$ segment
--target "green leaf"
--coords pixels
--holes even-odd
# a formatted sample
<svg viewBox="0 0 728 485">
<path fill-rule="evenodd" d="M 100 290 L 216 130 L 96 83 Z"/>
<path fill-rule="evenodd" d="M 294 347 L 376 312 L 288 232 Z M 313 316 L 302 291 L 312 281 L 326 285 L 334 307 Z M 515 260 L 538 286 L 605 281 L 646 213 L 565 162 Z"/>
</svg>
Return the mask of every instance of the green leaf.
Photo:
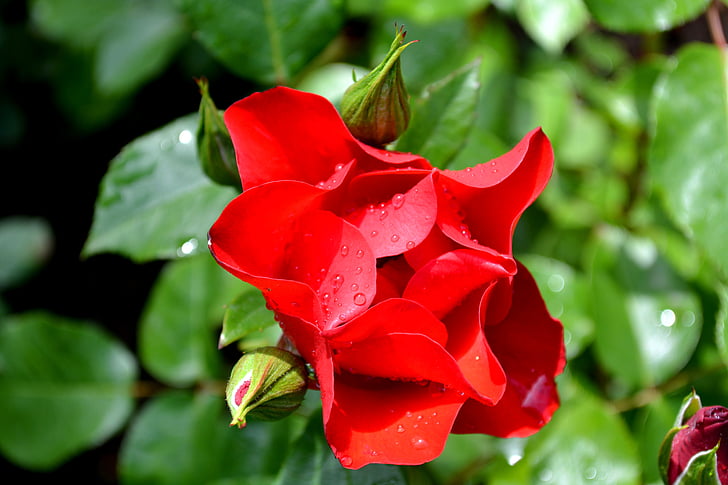
<svg viewBox="0 0 728 485">
<path fill-rule="evenodd" d="M 552 316 L 561 320 L 564 326 L 564 338 L 568 359 L 572 358 L 579 354 L 593 340 L 595 324 L 591 317 L 588 305 L 590 288 L 584 276 L 569 265 L 558 260 L 532 254 L 518 256 L 534 277 L 541 291 L 543 297 Z"/>
<path fill-rule="evenodd" d="M 718 444 L 710 450 L 700 452 L 693 455 L 685 469 L 675 481 L 672 485 L 721 485 L 718 475 L 717 466 L 717 456 Z"/>
<path fill-rule="evenodd" d="M 556 54 L 560 53 L 569 41 L 582 31 L 589 21 L 589 15 L 582 0 L 522 0 L 518 3 L 517 16 L 522 26 L 535 42 L 549 53 Z"/>
<path fill-rule="evenodd" d="M 196 31 L 196 37 L 213 55 L 238 75 L 265 84 L 290 84 L 297 74 L 338 34 L 343 18 L 343 0 L 258 0 L 243 2 L 236 0 L 180 0 L 180 5 L 184 13 L 190 17 Z"/>
<path fill-rule="evenodd" d="M 235 190 L 214 184 L 203 173 L 197 160 L 195 137 L 198 116 L 194 114 L 179 119 L 160 129 L 133 141 L 114 159 L 102 181 L 89 237 L 83 249 L 84 256 L 105 252 L 117 252 L 139 262 L 191 254 L 205 248 L 207 231 L 224 207 L 236 194 Z"/>
<path fill-rule="evenodd" d="M 133 385 L 137 375 L 136 363 L 131 353 L 113 338 L 91 323 L 74 321 L 45 313 L 38 312 L 6 317 L 0 324 L 0 438 L 0 449 L 7 458 L 26 468 L 46 470 L 54 468 L 77 453 L 96 446 L 113 435 L 124 425 L 133 408 Z"/>
<path fill-rule="evenodd" d="M 463 145 L 473 124 L 475 107 L 478 101 L 480 86 L 479 78 L 480 62 L 475 61 L 442 80 L 429 86 L 415 102 L 410 126 L 396 143 L 396 150 L 417 153 L 430 160 L 432 164 L 443 168 L 456 155 Z"/>
<path fill-rule="evenodd" d="M 221 322 L 225 304 L 239 291 L 242 283 L 219 267 L 209 255 L 201 255 L 168 263 L 156 282 L 141 318 L 139 334 L 140 357 L 146 369 L 157 378 L 167 383 L 178 386 L 189 385 L 196 381 L 220 376 L 222 371 L 220 357 L 216 344 L 214 328 Z"/>
<path fill-rule="evenodd" d="M 642 0 L 638 1 L 630 0 L 584 0 L 594 19 L 600 24 L 610 30 L 625 32 L 646 32 L 665 31 L 690 20 L 705 10 L 711 0 Z"/>
<path fill-rule="evenodd" d="M 583 390 L 579 389 L 577 393 L 567 400 L 555 414 L 553 420 L 541 431 L 528 440 L 525 450 L 524 458 L 516 464 L 514 468 L 532 467 L 532 477 L 538 477 L 544 483 L 579 485 L 636 485 L 640 483 L 640 461 L 634 441 L 621 417 L 601 400 Z"/>
<path fill-rule="evenodd" d="M 102 94 L 122 94 L 130 92 L 159 73 L 170 61 L 187 36 L 182 17 L 170 3 L 165 1 L 144 2 L 129 2 L 125 10 L 114 17 L 109 23 L 96 47 L 95 74 L 96 84 Z"/>
<path fill-rule="evenodd" d="M 349 0 L 349 10 L 359 15 L 378 15 L 383 14 L 390 17 L 402 16 L 417 22 L 428 23 L 434 23 L 452 17 L 465 17 L 485 8 L 491 0 L 452 0 L 448 1 L 436 0 L 421 0 L 414 2 L 407 0 L 386 0 L 382 2 L 367 0 Z"/>
<path fill-rule="evenodd" d="M 195 394 L 179 391 L 165 393 L 149 401 L 134 420 L 122 443 L 119 467 L 121 482 L 125 485 L 150 484 L 198 485 L 226 479 L 238 484 L 240 479 L 246 479 L 241 483 L 258 484 L 268 483 L 267 477 L 272 476 L 279 467 L 288 445 L 292 421 L 288 419 L 272 423 L 250 422 L 245 429 L 232 428 L 228 425 L 229 419 L 223 399 L 219 396 L 205 393 Z"/>
<path fill-rule="evenodd" d="M 5 218 L 0 220 L 0 261 L 0 291 L 19 284 L 25 280 L 41 266 L 49 258 L 53 243 L 53 235 L 50 227 L 45 220 L 37 218 L 14 216 Z"/>
<path fill-rule="evenodd" d="M 122 14 L 127 8 L 127 2 L 121 2 L 117 0 L 95 0 L 92 4 L 85 0 L 31 0 L 30 5 L 30 13 L 33 24 L 43 33 L 50 37 L 78 47 L 89 47 L 95 44 L 103 35 L 116 16 Z"/>
<path fill-rule="evenodd" d="M 664 483 L 668 483 L 668 479 L 669 463 L 672 450 L 672 442 L 676 434 L 680 431 L 680 427 L 674 427 L 668 431 L 660 445 L 658 455 L 658 465 L 660 476 Z"/>
<path fill-rule="evenodd" d="M 701 334 L 702 314 L 700 302 L 662 257 L 654 243 L 649 239 L 633 236 L 621 230 L 604 226 L 593 257 L 592 278 L 592 302 L 596 324 L 595 343 L 596 355 L 603 367 L 629 387 L 637 388 L 661 383 L 685 366 L 692 355 Z"/>
<path fill-rule="evenodd" d="M 313 413 L 305 429 L 298 439 L 293 443 L 291 452 L 286 458 L 274 485 L 319 485 L 340 484 L 373 485 L 406 485 L 405 473 L 403 468 L 390 465 L 371 464 L 358 470 L 347 470 L 336 460 L 323 435 L 323 425 L 320 411 Z"/>
<path fill-rule="evenodd" d="M 259 290 L 251 286 L 241 293 L 228 305 L 224 315 L 222 331 L 219 340 L 219 347 L 223 347 L 229 344 L 256 332 L 260 332 L 276 323 L 273 317 L 273 313 L 266 307 L 266 302 Z"/>
<path fill-rule="evenodd" d="M 728 193 L 725 189 L 728 176 L 728 69 L 725 53 L 714 46 L 705 44 L 692 44 L 681 49 L 671 67 L 655 88 L 653 102 L 653 127 L 648 159 L 655 190 L 661 195 L 668 213 L 682 230 L 703 249 L 708 257 L 724 274 L 728 274 L 728 254 L 725 250 L 725 242 L 728 238 L 728 225 L 716 222 L 728 220 Z"/>
</svg>

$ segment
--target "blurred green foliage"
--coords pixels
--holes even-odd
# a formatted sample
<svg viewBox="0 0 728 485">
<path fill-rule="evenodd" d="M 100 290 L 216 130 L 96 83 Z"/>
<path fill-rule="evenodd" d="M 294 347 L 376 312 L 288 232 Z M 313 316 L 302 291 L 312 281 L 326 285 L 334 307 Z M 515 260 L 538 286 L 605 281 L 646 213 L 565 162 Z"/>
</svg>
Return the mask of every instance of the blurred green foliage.
<svg viewBox="0 0 728 485">
<path fill-rule="evenodd" d="M 323 441 L 314 392 L 296 415 L 275 424 L 252 424 L 244 430 L 229 429 L 221 391 L 234 359 L 219 349 L 239 339 L 242 347 L 276 342 L 274 322 L 260 299 L 217 267 L 206 252 L 206 231 L 235 191 L 206 179 L 196 155 L 197 104 L 182 108 L 188 114 L 131 141 L 111 162 L 101 184 L 83 257 L 115 252 L 137 264 L 165 262 L 128 343 L 98 322 L 77 321 L 45 311 L 15 314 L 8 290 L 22 286 L 48 263 L 54 235 L 43 219 L 12 216 L 0 220 L 0 452 L 19 468 L 48 471 L 120 435 L 117 481 L 124 484 L 490 484 L 661 484 L 657 463 L 659 444 L 672 425 L 683 397 L 694 387 L 707 405 L 728 403 L 728 76 L 728 52 L 706 18 L 727 17 L 725 3 L 700 0 L 241 0 L 30 0 L 23 29 L 0 20 L 0 45 L 10 54 L 0 59 L 3 74 L 40 59 L 19 59 L 12 49 L 25 41 L 52 47 L 42 60 L 43 77 L 69 126 L 86 137 L 117 120 L 142 88 L 179 64 L 190 77 L 164 78 L 195 89 L 191 76 L 208 77 L 213 98 L 220 81 L 239 98 L 279 83 L 318 93 L 338 103 L 354 72 L 367 72 L 387 50 L 395 23 L 406 25 L 409 39 L 420 39 L 401 59 L 415 114 L 411 126 L 395 147 L 419 152 L 441 167 L 464 168 L 502 154 L 534 126 L 542 126 L 554 145 L 557 166 L 547 190 L 520 221 L 514 244 L 517 255 L 533 271 L 551 312 L 563 321 L 569 365 L 559 380 L 562 406 L 550 424 L 532 438 L 503 440 L 480 435 L 452 436 L 441 458 L 421 467 L 370 466 L 355 472 L 342 470 Z M 10 147 L 23 136 L 24 116 L 10 92 L 0 92 L 0 144 Z"/>
</svg>

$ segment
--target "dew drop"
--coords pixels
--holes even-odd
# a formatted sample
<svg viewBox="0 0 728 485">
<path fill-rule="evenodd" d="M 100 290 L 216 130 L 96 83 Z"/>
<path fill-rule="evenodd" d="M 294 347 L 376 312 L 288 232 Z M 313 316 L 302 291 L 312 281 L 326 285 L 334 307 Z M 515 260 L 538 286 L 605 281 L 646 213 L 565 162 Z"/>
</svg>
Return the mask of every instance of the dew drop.
<svg viewBox="0 0 728 485">
<path fill-rule="evenodd" d="M 344 164 L 340 164 L 342 163 L 338 164 L 337 164 L 334 169 L 336 171 L 340 171 L 344 168 Z"/>
<path fill-rule="evenodd" d="M 348 456 L 342 456 L 340 459 L 340 463 L 345 467 L 351 466 L 351 465 L 353 462 L 352 458 Z"/>
<path fill-rule="evenodd" d="M 372 232 L 371 230 L 370 237 L 375 237 L 379 234 L 378 233 L 376 230 L 373 230 Z"/>
<path fill-rule="evenodd" d="M 362 267 L 356 267 L 355 270 L 355 274 L 359 275 L 360 274 L 361 274 L 363 270 Z"/>
<path fill-rule="evenodd" d="M 340 252 L 342 257 L 346 257 L 348 255 L 349 251 L 349 247 L 346 245 L 342 245 L 341 250 Z"/>
<path fill-rule="evenodd" d="M 400 433 L 406 432 L 405 431 L 405 427 L 403 425 L 399 424 L 397 428 L 397 432 Z"/>
<path fill-rule="evenodd" d="M 422 450 L 428 447 L 428 445 L 427 441 L 421 438 L 413 438 L 411 441 L 413 448 L 418 450 Z"/>
<path fill-rule="evenodd" d="M 388 215 L 388 213 L 386 210 L 382 209 L 381 211 L 380 209 L 379 217 L 378 217 L 380 221 L 386 219 Z"/>
<path fill-rule="evenodd" d="M 356 257 L 360 258 L 364 256 L 364 250 L 360 249 L 356 251 Z"/>
<path fill-rule="evenodd" d="M 397 242 L 400 238 L 400 236 L 396 234 L 393 234 L 391 237 L 391 241 L 393 242 Z"/>
<path fill-rule="evenodd" d="M 358 294 L 354 295 L 354 300 L 353 300 L 355 305 L 362 306 L 366 304 L 366 296 L 362 293 L 356 293 Z"/>
<path fill-rule="evenodd" d="M 403 194 L 397 194 L 393 197 L 392 201 L 392 205 L 394 209 L 398 209 L 402 207 L 404 203 L 405 197 Z"/>
<path fill-rule="evenodd" d="M 345 314 L 341 314 L 338 316 L 339 320 L 344 321 L 348 318 L 347 317 Z"/>
<path fill-rule="evenodd" d="M 416 245 L 417 244 L 413 241 L 408 241 L 406 244 L 406 249 L 410 250 L 414 248 Z"/>
<path fill-rule="evenodd" d="M 186 129 L 179 133 L 178 138 L 179 143 L 184 144 L 188 144 L 192 142 L 193 140 L 193 135 L 191 131 Z"/>
<path fill-rule="evenodd" d="M 344 281 L 344 277 L 340 274 L 338 274 L 334 276 L 332 283 L 333 291 L 336 292 L 342 287 Z"/>
<path fill-rule="evenodd" d="M 359 287 L 359 285 L 355 283 L 352 283 L 351 287 L 350 287 L 352 291 L 357 291 Z"/>
</svg>

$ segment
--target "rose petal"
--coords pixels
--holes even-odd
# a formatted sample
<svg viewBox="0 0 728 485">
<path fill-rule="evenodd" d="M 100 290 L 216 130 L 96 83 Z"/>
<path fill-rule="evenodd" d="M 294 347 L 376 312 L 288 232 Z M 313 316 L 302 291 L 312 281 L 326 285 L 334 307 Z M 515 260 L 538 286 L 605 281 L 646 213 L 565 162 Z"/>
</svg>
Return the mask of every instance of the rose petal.
<svg viewBox="0 0 728 485">
<path fill-rule="evenodd" d="M 408 282 L 414 273 L 413 269 L 409 265 L 403 255 L 386 260 L 377 270 L 377 292 L 373 304 L 378 303 L 391 298 L 401 298 Z"/>
<path fill-rule="evenodd" d="M 304 183 L 284 181 L 262 185 L 243 193 L 228 204 L 210 230 L 208 243 L 211 253 L 222 267 L 237 277 L 259 288 L 275 310 L 313 320 L 321 317 L 314 292 L 309 286 L 285 277 L 284 273 L 287 248 L 297 235 L 292 231 L 296 220 L 303 212 L 316 208 L 322 201 L 322 191 Z"/>
<path fill-rule="evenodd" d="M 520 216 L 542 191 L 549 180 L 553 167 L 553 153 L 549 140 L 539 128 L 529 133 L 509 152 L 491 161 L 460 171 L 439 171 L 438 183 L 443 189 L 439 201 L 442 209 L 438 214 L 438 223 L 444 233 L 455 241 L 467 247 L 477 248 L 482 245 L 510 255 L 513 231 Z"/>
<path fill-rule="evenodd" d="M 379 184 L 378 190 L 364 190 L 356 188 L 357 180 L 352 181 L 352 193 L 357 194 L 365 194 L 369 200 L 380 201 L 366 203 L 360 198 L 354 210 L 347 213 L 346 219 L 356 226 L 365 235 L 377 258 L 401 254 L 423 241 L 434 225 L 437 212 L 437 199 L 431 174 L 426 176 L 413 186 L 409 186 L 407 191 L 398 192 L 394 187 L 401 188 L 403 182 L 412 181 L 411 175 L 393 172 L 388 172 L 375 177 L 366 177 L 369 182 L 376 180 Z M 386 193 L 385 199 L 381 199 L 382 192 Z"/>
<path fill-rule="evenodd" d="M 296 180 L 315 185 L 319 182 L 329 180 L 338 164 L 345 164 L 363 154 L 363 150 L 347 129 L 333 105 L 326 99 L 320 96 L 284 87 L 277 87 L 266 91 L 253 94 L 235 103 L 226 110 L 224 118 L 234 145 L 242 186 L 246 190 L 269 181 L 282 180 Z"/>
<path fill-rule="evenodd" d="M 478 401 L 489 406 L 494 404 L 500 400 L 506 390 L 506 376 L 501 365 L 491 349 L 483 332 L 481 313 L 482 302 L 486 302 L 497 282 L 492 282 L 483 291 L 472 291 L 465 301 L 448 314 L 444 321 L 448 331 L 448 341 L 446 349 L 456 360 L 463 375 L 474 389 L 478 391 L 480 395 Z"/>
<path fill-rule="evenodd" d="M 408 165 L 416 168 L 431 169 L 432 167 L 427 160 L 418 155 L 410 153 L 392 151 L 376 148 L 361 142 L 359 142 L 361 149 L 369 155 L 374 160 L 389 165 Z M 368 168 L 367 171 L 371 170 L 373 168 Z"/>
<path fill-rule="evenodd" d="M 386 336 L 392 333 L 422 334 L 443 347 L 447 341 L 447 332 L 442 322 L 436 318 L 418 303 L 403 299 L 390 299 L 372 307 L 366 313 L 346 324 L 326 331 L 324 335 L 332 346 L 341 348 L 350 346 L 354 343 Z"/>
<path fill-rule="evenodd" d="M 298 217 L 293 232 L 294 238 L 289 245 L 282 275 L 286 278 L 307 284 L 316 292 L 324 314 L 320 327 L 324 329 L 334 327 L 347 321 L 366 310 L 376 294 L 376 262 L 373 254 L 360 232 L 349 223 L 328 211 L 313 210 Z"/>
<path fill-rule="evenodd" d="M 400 465 L 416 465 L 430 461 L 440 455 L 446 442 L 450 429 L 464 398 L 456 392 L 437 386 L 422 386 L 417 384 L 379 380 L 364 381 L 355 379 L 350 380 L 338 379 L 335 384 L 335 398 L 329 418 L 325 423 L 325 431 L 327 439 L 336 456 L 345 468 L 356 469 L 370 463 L 384 463 Z"/>
<path fill-rule="evenodd" d="M 404 293 L 403 297 L 420 303 L 431 311 L 440 319 L 463 301 L 474 289 L 486 287 L 490 282 L 514 274 L 516 270 L 515 262 L 510 258 L 490 252 L 484 252 L 467 249 L 461 249 L 446 253 L 431 261 L 419 269 L 410 280 Z"/>
<path fill-rule="evenodd" d="M 485 327 L 486 338 L 507 375 L 507 386 L 504 396 L 495 406 L 489 407 L 471 399 L 463 407 L 453 428 L 453 433 L 483 433 L 503 437 L 523 437 L 538 431 L 550 418 L 560 404 L 554 379 L 563 369 L 565 362 L 563 339 L 563 328 L 559 321 L 550 317 L 534 280 L 525 268 L 519 264 L 518 272 L 513 279 L 513 296 L 511 310 L 505 319 L 499 324 Z"/>
</svg>

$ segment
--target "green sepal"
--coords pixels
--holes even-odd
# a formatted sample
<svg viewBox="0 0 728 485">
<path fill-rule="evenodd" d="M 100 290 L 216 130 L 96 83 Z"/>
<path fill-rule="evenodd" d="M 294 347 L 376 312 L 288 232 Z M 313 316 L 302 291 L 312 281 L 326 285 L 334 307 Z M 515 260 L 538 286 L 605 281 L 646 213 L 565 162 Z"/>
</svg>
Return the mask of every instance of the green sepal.
<svg viewBox="0 0 728 485">
<path fill-rule="evenodd" d="M 285 350 L 275 347 L 262 347 L 244 354 L 234 366 L 226 390 L 226 400 L 232 416 L 231 426 L 237 425 L 240 429 L 246 426 L 246 417 L 249 416 L 268 421 L 281 419 L 289 415 L 300 406 L 308 386 L 308 371 L 303 360 L 299 357 Z"/>
<path fill-rule="evenodd" d="M 206 79 L 202 78 L 196 81 L 200 90 L 201 97 L 199 109 L 199 118 L 197 134 L 197 150 L 203 171 L 210 179 L 219 184 L 232 186 L 241 189 L 241 182 L 239 176 L 233 144 L 228 130 L 224 122 L 223 112 L 218 109 L 209 94 L 209 84 Z"/>
<path fill-rule="evenodd" d="M 400 62 L 400 56 L 404 49 L 415 41 L 404 44 L 405 30 L 400 26 L 384 60 L 369 73 L 349 87 L 344 94 L 341 102 L 342 118 L 353 135 L 359 140 L 372 146 L 381 147 L 397 139 L 407 128 L 410 118 L 409 96 L 403 79 Z"/>
<path fill-rule="evenodd" d="M 714 448 L 697 453 L 692 457 L 685 468 L 672 485 L 721 485 L 718 475 L 717 464 L 717 452 L 720 442 Z"/>
</svg>

